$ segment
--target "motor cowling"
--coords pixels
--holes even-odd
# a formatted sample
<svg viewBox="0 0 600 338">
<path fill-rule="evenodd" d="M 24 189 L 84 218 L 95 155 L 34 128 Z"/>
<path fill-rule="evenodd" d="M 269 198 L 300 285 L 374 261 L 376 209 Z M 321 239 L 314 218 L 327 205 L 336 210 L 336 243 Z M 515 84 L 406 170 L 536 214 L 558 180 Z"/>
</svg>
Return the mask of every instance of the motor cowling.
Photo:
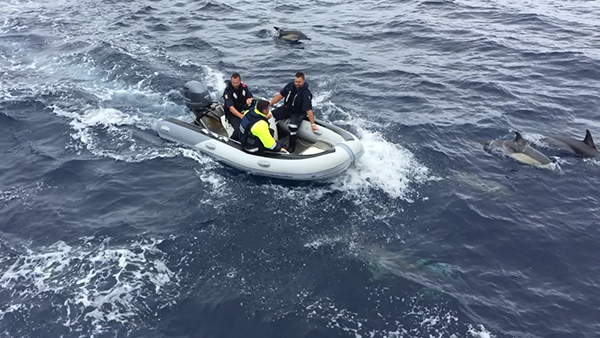
<svg viewBox="0 0 600 338">
<path fill-rule="evenodd" d="M 186 106 L 190 109 L 196 114 L 204 111 L 210 108 L 213 102 L 212 101 L 209 93 L 206 87 L 197 81 L 188 81 L 184 86 L 184 92 L 185 102 Z"/>
</svg>

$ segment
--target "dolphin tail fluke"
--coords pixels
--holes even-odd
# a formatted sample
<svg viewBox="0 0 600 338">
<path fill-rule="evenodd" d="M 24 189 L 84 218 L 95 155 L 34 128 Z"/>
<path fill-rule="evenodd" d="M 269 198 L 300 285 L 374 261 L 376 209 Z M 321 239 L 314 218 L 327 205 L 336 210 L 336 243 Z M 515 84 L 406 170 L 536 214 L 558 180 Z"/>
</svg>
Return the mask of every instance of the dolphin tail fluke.
<svg viewBox="0 0 600 338">
<path fill-rule="evenodd" d="M 275 30 L 279 30 L 279 27 L 274 27 Z"/>
<path fill-rule="evenodd" d="M 583 141 L 584 143 L 593 148 L 596 149 L 595 144 L 594 144 L 592 136 L 589 130 L 587 128 L 586 131 L 586 135 Z"/>
<path fill-rule="evenodd" d="M 525 142 L 522 136 L 519 132 L 515 132 L 516 134 L 516 136 L 514 140 L 515 142 L 520 143 Z"/>
</svg>

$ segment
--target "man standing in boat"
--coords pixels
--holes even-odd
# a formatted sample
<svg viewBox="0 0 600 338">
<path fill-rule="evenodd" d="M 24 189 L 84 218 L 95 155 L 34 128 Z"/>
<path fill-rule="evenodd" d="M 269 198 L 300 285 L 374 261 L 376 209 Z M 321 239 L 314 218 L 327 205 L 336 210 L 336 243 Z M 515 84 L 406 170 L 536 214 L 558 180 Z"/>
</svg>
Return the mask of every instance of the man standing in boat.
<svg viewBox="0 0 600 338">
<path fill-rule="evenodd" d="M 281 147 L 275 140 L 270 133 L 268 121 L 271 115 L 269 111 L 269 101 L 261 100 L 254 106 L 250 110 L 246 111 L 240 125 L 240 141 L 245 151 L 251 153 L 256 153 L 264 151 L 282 152 L 286 153 L 286 149 Z"/>
<path fill-rule="evenodd" d="M 302 121 L 307 118 L 311 122 L 311 127 L 313 132 L 318 128 L 315 123 L 314 116 L 312 109 L 312 94 L 308 88 L 310 86 L 305 81 L 305 76 L 301 71 L 295 74 L 295 80 L 289 83 L 278 93 L 274 97 L 269 104 L 273 105 L 284 98 L 284 105 L 274 109 L 272 113 L 276 120 L 290 119 L 289 128 L 290 133 L 288 150 L 291 154 L 295 149 L 298 129 Z"/>
<path fill-rule="evenodd" d="M 232 73 L 230 81 L 226 81 L 227 85 L 222 97 L 223 97 L 225 104 L 225 115 L 234 130 L 231 138 L 237 140 L 239 136 L 239 128 L 241 120 L 243 117 L 242 111 L 246 109 L 251 105 L 253 96 L 249 89 L 245 84 L 241 82 L 241 76 L 237 73 Z"/>
</svg>

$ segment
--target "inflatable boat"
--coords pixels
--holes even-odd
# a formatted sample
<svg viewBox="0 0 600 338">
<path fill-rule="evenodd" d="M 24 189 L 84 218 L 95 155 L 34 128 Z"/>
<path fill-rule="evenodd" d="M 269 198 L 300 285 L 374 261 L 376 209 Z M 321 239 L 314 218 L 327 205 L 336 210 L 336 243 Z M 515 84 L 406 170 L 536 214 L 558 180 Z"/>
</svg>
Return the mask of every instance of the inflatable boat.
<svg viewBox="0 0 600 338">
<path fill-rule="evenodd" d="M 190 81 L 183 86 L 186 106 L 194 113 L 194 121 L 189 123 L 178 119 L 168 118 L 157 123 L 157 130 L 160 137 L 173 142 L 184 144 L 200 151 L 234 168 L 254 174 L 275 178 L 295 180 L 322 180 L 339 175 L 351 166 L 363 153 L 363 148 L 359 139 L 348 131 L 328 123 L 315 119 L 318 129 L 313 132 L 309 121 L 303 121 L 299 127 L 297 145 L 293 153 L 267 152 L 257 154 L 245 152 L 239 141 L 230 138 L 233 130 L 225 116 L 222 104 L 213 102 L 207 90 L 200 82 Z M 285 145 L 289 135 L 288 120 L 275 121 L 272 117 L 269 122 L 271 132 L 279 144 Z"/>
</svg>

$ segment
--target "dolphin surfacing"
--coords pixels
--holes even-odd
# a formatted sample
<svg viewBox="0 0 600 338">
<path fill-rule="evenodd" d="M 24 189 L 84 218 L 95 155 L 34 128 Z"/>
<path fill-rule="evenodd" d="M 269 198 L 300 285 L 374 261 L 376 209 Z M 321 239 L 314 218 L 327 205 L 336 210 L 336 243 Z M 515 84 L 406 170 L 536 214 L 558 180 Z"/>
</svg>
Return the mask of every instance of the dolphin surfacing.
<svg viewBox="0 0 600 338">
<path fill-rule="evenodd" d="M 300 31 L 296 30 L 285 30 L 278 27 L 274 27 L 277 33 L 277 37 L 283 40 L 297 42 L 300 40 L 312 40 Z"/>
<path fill-rule="evenodd" d="M 533 165 L 546 165 L 553 162 L 546 156 L 537 150 L 533 148 L 525 141 L 520 133 L 516 131 L 516 136 L 514 140 L 499 140 L 491 141 L 488 145 L 490 149 L 500 151 L 517 161 L 521 163 Z"/>
<path fill-rule="evenodd" d="M 546 143 L 550 144 L 574 154 L 581 156 L 585 158 L 591 158 L 600 157 L 600 152 L 596 148 L 590 131 L 587 128 L 585 137 L 582 141 L 576 140 L 572 138 L 562 137 L 552 137 L 541 139 Z"/>
</svg>

